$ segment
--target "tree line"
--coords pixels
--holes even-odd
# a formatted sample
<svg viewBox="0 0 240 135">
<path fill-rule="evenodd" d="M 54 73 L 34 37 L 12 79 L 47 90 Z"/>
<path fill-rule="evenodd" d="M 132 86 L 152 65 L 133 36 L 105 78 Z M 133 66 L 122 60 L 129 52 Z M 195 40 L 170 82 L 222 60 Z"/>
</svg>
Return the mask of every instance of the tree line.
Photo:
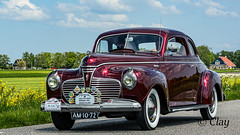
<svg viewBox="0 0 240 135">
<path fill-rule="evenodd" d="M 35 55 L 33 53 L 25 52 L 23 53 L 22 57 L 22 61 L 18 61 L 17 66 L 22 67 L 26 67 L 30 69 L 37 68 L 41 68 L 45 69 L 50 68 L 57 68 L 55 69 L 64 68 L 75 68 L 79 67 L 81 61 L 84 56 L 85 58 L 86 54 L 84 53 L 77 52 L 73 52 L 69 51 L 71 52 L 64 52 L 62 53 L 58 52 L 54 53 L 46 52 L 42 52 Z M 5 54 L 0 54 L 0 68 L 3 69 L 12 69 L 13 64 L 10 64 L 10 58 Z"/>
<path fill-rule="evenodd" d="M 54 53 L 47 52 L 43 52 L 35 55 L 32 53 L 24 52 L 22 58 L 26 63 L 26 67 L 29 68 L 35 67 L 39 68 L 40 67 L 45 69 L 48 68 L 57 68 L 55 69 L 64 68 L 75 68 L 79 67 L 81 61 L 83 57 L 87 56 L 86 55 L 85 53 L 75 52 L 66 52 L 62 53 L 58 52 Z"/>
</svg>

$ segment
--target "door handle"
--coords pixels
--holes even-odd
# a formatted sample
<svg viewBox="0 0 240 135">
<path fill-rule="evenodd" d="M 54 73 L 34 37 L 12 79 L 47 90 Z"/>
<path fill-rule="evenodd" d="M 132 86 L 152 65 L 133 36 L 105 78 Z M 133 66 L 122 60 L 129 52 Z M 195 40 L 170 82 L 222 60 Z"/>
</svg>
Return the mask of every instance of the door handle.
<svg viewBox="0 0 240 135">
<path fill-rule="evenodd" d="M 190 68 L 194 67 L 194 65 L 189 65 Z"/>
</svg>

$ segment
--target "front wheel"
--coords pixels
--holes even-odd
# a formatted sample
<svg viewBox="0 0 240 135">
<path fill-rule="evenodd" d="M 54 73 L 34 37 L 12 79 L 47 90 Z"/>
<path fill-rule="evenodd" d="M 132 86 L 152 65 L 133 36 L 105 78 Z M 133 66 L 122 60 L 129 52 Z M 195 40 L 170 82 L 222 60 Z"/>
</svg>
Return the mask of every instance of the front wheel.
<svg viewBox="0 0 240 135">
<path fill-rule="evenodd" d="M 207 120 L 211 120 L 211 119 L 215 118 L 217 111 L 218 100 L 217 95 L 216 88 L 213 88 L 212 95 L 212 101 L 211 105 L 207 108 L 200 109 L 200 113 L 201 113 L 203 119 Z"/>
<path fill-rule="evenodd" d="M 151 130 L 156 128 L 159 122 L 160 114 L 160 101 L 158 93 L 156 90 L 156 89 L 153 88 L 149 93 L 143 104 L 141 112 L 139 112 L 138 117 L 138 119 L 137 119 L 139 123 L 141 128 L 145 130 Z"/>
<path fill-rule="evenodd" d="M 72 121 L 71 116 L 69 112 L 62 112 L 64 113 L 56 112 L 51 112 L 51 116 L 52 116 L 53 123 L 57 129 L 62 130 L 70 130 L 74 124 L 75 122 L 75 120 L 73 120 Z"/>
</svg>

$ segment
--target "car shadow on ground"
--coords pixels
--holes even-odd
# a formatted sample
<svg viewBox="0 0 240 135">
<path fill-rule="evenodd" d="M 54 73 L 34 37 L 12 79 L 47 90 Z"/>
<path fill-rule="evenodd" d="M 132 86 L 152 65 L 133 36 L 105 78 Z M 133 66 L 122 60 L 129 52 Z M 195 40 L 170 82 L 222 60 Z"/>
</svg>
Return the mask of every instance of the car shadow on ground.
<svg viewBox="0 0 240 135">
<path fill-rule="evenodd" d="M 68 131 L 67 132 L 73 132 L 80 131 L 84 132 L 95 131 L 141 131 L 141 129 L 136 121 L 129 121 L 124 118 L 115 118 L 113 119 L 105 119 L 85 121 L 81 122 L 81 119 L 80 121 L 76 121 L 72 129 Z M 199 116 L 162 116 L 160 119 L 159 124 L 156 129 L 160 129 L 169 126 L 175 126 L 187 124 L 192 123 L 198 123 L 198 122 L 203 119 Z M 65 132 L 67 131 L 59 131 L 52 125 L 51 127 L 45 128 L 41 128 L 35 129 L 36 131 L 45 132 Z"/>
</svg>

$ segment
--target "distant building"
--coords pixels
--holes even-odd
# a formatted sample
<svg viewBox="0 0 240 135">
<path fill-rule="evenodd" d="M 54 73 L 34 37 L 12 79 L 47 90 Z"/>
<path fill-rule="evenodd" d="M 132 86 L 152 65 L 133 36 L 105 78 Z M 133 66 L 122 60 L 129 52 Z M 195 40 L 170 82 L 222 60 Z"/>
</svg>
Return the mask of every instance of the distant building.
<svg viewBox="0 0 240 135">
<path fill-rule="evenodd" d="M 230 69 L 235 67 L 237 66 L 226 57 L 227 56 L 223 57 L 219 56 L 218 58 L 213 61 L 210 65 L 210 69 L 229 69 L 230 67 Z"/>
<path fill-rule="evenodd" d="M 13 65 L 13 70 L 25 70 L 27 68 L 25 67 L 19 67 L 18 64 L 19 61 L 24 61 L 21 59 L 16 59 Z"/>
</svg>

